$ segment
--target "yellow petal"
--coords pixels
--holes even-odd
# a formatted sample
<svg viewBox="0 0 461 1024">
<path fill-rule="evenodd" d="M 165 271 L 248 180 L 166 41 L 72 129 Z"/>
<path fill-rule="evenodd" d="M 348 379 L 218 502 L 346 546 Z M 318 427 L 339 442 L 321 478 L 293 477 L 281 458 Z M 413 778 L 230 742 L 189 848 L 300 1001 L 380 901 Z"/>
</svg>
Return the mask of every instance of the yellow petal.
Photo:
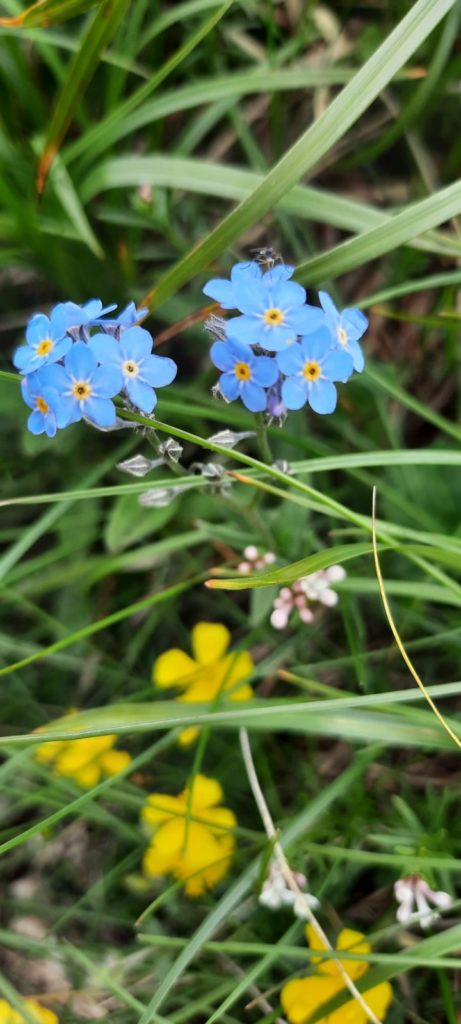
<svg viewBox="0 0 461 1024">
<path fill-rule="evenodd" d="M 172 817 L 183 816 L 184 812 L 184 806 L 182 801 L 177 797 L 171 796 L 167 794 L 154 793 L 149 796 L 141 811 L 141 819 L 145 824 L 155 826 L 172 818 Z"/>
<path fill-rule="evenodd" d="M 229 832 L 234 829 L 237 823 L 235 815 L 230 809 L 223 807 L 214 807 L 203 813 L 200 810 L 200 819 L 206 823 L 217 837 L 224 836 Z"/>
<path fill-rule="evenodd" d="M 291 1024 L 303 1024 L 311 1018 L 316 1010 L 333 998 L 342 987 L 339 979 L 327 977 L 311 977 L 303 979 L 293 979 L 283 986 L 281 993 L 281 1002 L 284 1012 Z M 320 1019 L 316 1024 L 330 1024 L 331 1016 Z"/>
<path fill-rule="evenodd" d="M 231 636 L 229 631 L 223 624 L 217 623 L 200 622 L 193 628 L 191 633 L 193 653 L 200 665 L 207 665 L 222 658 L 230 644 Z"/>
<path fill-rule="evenodd" d="M 45 763 L 49 763 L 55 760 L 55 759 L 65 746 L 65 741 L 50 741 L 39 746 L 36 750 L 35 755 L 40 762 Z M 2 1024 L 2 1019 L 0 1016 L 0 1024 Z M 0 1008 L 3 1001 L 0 1000 Z"/>
<path fill-rule="evenodd" d="M 103 753 L 111 749 L 117 739 L 115 735 L 86 738 L 75 740 L 69 740 L 64 744 L 64 748 L 58 758 L 56 764 L 56 770 L 61 774 L 69 775 L 73 773 L 99 757 Z"/>
<path fill-rule="evenodd" d="M 78 784 L 84 788 L 91 788 L 99 783 L 101 776 L 101 767 L 97 760 L 71 772 L 66 772 L 65 774 L 73 778 Z"/>
<path fill-rule="evenodd" d="M 227 841 L 219 842 L 207 827 L 194 822 L 190 822 L 187 829 L 187 841 L 181 857 L 175 869 L 176 876 L 184 881 L 186 894 L 192 896 L 199 895 L 208 888 L 212 888 L 227 872 L 234 843 Z"/>
<path fill-rule="evenodd" d="M 363 991 L 362 995 L 367 1004 L 380 1020 L 384 1020 L 384 1018 L 393 995 L 392 989 L 389 983 L 385 982 L 367 991 Z M 327 1019 L 328 1024 L 368 1024 L 369 1017 L 356 1000 L 348 1000 L 348 1002 L 329 1015 Z"/>
<path fill-rule="evenodd" d="M 250 675 L 254 669 L 254 665 L 252 657 L 247 651 L 231 653 L 225 660 L 226 666 L 226 674 L 224 684 L 224 688 L 226 691 L 234 688 L 236 683 Z"/>
<path fill-rule="evenodd" d="M 150 877 L 160 876 L 167 873 L 175 872 L 182 856 L 186 834 L 186 824 L 184 818 L 178 818 L 167 822 L 158 829 L 144 857 L 143 864 L 144 872 Z"/>
<path fill-rule="evenodd" d="M 338 952 L 342 950 L 349 952 L 369 954 L 372 949 L 363 934 L 351 929 L 343 929 L 339 934 L 336 948 Z M 339 961 L 352 979 L 359 977 L 368 969 L 368 965 L 365 961 L 347 959 Z M 318 935 L 314 927 L 310 924 L 304 929 L 309 946 L 313 950 L 324 950 L 328 948 Z M 318 973 L 333 976 L 338 975 L 338 969 L 332 960 L 323 960 L 319 958 L 312 958 L 312 963 L 317 964 Z"/>
<path fill-rule="evenodd" d="M 99 760 L 103 773 L 108 776 L 111 776 L 116 774 L 125 768 L 130 764 L 132 759 L 130 754 L 126 751 L 110 750 L 103 754 Z"/>
<path fill-rule="evenodd" d="M 182 687 L 188 685 L 193 679 L 194 675 L 199 669 L 197 663 L 188 655 L 180 649 L 171 649 L 161 654 L 154 664 L 152 676 L 154 684 L 160 688 L 168 688 L 173 686 Z"/>
<path fill-rule="evenodd" d="M 181 732 L 178 738 L 178 745 L 183 747 L 187 747 L 194 743 L 200 733 L 200 728 L 195 726 L 191 726 L 181 731 Z"/>
<path fill-rule="evenodd" d="M 59 1024 L 58 1018 L 55 1013 L 47 1008 L 43 1007 L 33 999 L 26 999 L 25 1002 L 28 1008 L 35 1017 L 43 1024 Z"/>
<path fill-rule="evenodd" d="M 223 797 L 223 792 L 219 782 L 215 779 L 209 778 L 201 774 L 197 774 L 193 780 L 191 786 L 184 792 L 184 796 L 188 799 L 190 791 L 192 788 L 191 803 L 191 810 L 196 817 L 200 817 L 200 809 L 213 807 L 219 803 Z"/>
</svg>

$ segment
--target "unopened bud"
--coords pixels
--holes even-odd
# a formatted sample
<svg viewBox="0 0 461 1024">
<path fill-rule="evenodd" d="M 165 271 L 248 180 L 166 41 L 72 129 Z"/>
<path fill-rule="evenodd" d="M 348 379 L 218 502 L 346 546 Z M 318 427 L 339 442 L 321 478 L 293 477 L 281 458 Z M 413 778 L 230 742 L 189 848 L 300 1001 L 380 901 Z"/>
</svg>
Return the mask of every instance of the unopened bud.
<svg viewBox="0 0 461 1024">
<path fill-rule="evenodd" d="M 163 459 L 150 460 L 139 454 L 129 459 L 123 461 L 117 464 L 117 469 L 135 477 L 142 478 L 153 469 L 162 464 Z"/>
<path fill-rule="evenodd" d="M 242 440 L 255 436 L 255 431 L 235 432 L 229 429 L 225 429 L 207 438 L 209 441 L 229 449 L 233 448 Z"/>
<path fill-rule="evenodd" d="M 182 488 L 157 488 L 142 493 L 138 498 L 138 502 L 142 507 L 157 508 L 167 507 L 174 499 L 181 492 Z"/>
<path fill-rule="evenodd" d="M 184 450 L 177 440 L 173 438 L 169 438 L 159 446 L 159 454 L 175 463 L 178 463 Z"/>
</svg>

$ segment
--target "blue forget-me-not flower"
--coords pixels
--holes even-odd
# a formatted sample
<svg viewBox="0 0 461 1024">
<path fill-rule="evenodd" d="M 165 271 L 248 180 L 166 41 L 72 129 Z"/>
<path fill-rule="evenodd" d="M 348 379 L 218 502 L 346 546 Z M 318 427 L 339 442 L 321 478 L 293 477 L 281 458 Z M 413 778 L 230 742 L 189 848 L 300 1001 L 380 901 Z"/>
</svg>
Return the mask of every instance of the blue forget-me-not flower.
<svg viewBox="0 0 461 1024">
<path fill-rule="evenodd" d="M 30 432 L 35 435 L 46 433 L 48 437 L 54 437 L 57 429 L 56 411 L 59 400 L 58 391 L 48 382 L 53 379 L 53 366 L 49 365 L 26 376 L 21 382 L 22 395 L 25 402 L 32 410 L 27 425 Z"/>
<path fill-rule="evenodd" d="M 134 325 L 123 332 L 119 341 L 106 334 L 97 334 L 90 339 L 89 346 L 97 359 L 105 367 L 116 366 L 123 377 L 123 385 L 131 402 L 145 413 L 150 413 L 158 401 L 153 387 L 162 387 L 172 382 L 176 376 L 177 368 L 173 360 L 152 354 L 153 339 L 147 330 Z"/>
<path fill-rule="evenodd" d="M 52 314 L 58 315 L 64 319 L 66 329 L 75 328 L 97 324 L 103 319 L 106 313 L 112 312 L 116 308 L 116 304 L 112 304 L 104 308 L 100 299 L 90 299 L 86 303 L 79 305 L 73 302 L 68 302 L 60 303 L 54 307 Z"/>
<path fill-rule="evenodd" d="M 345 351 L 338 349 L 332 349 L 329 331 L 324 326 L 312 334 L 301 338 L 300 342 L 292 345 L 277 355 L 277 363 L 280 370 L 285 376 L 281 392 L 282 400 L 288 409 L 299 409 L 307 402 L 314 411 L 321 414 L 328 414 L 334 411 L 337 401 L 337 394 L 334 381 L 346 381 L 351 375 L 353 371 L 352 357 Z"/>
<path fill-rule="evenodd" d="M 267 398 L 265 388 L 274 384 L 278 375 L 277 367 L 274 359 L 267 356 L 258 356 L 253 353 L 250 347 L 243 344 L 233 338 L 229 338 L 226 342 L 217 341 L 211 346 L 210 355 L 213 364 L 223 371 L 219 381 L 219 388 L 223 396 L 230 401 L 240 397 L 246 408 L 253 412 L 265 411 Z"/>
<path fill-rule="evenodd" d="M 13 357 L 13 364 L 21 373 L 28 374 L 50 363 L 56 362 L 66 354 L 72 345 L 72 339 L 66 336 L 66 329 L 65 316 L 53 309 L 50 318 L 41 313 L 35 314 L 30 320 L 26 330 L 26 344 L 17 349 Z"/>
<path fill-rule="evenodd" d="M 326 325 L 330 331 L 333 341 L 352 357 L 354 370 L 361 373 L 364 368 L 365 362 L 362 350 L 358 342 L 367 329 L 368 321 L 365 315 L 358 308 L 347 308 L 340 312 L 327 292 L 319 291 L 319 298 L 325 314 Z"/>
<path fill-rule="evenodd" d="M 233 269 L 230 282 L 222 279 L 213 279 L 204 286 L 204 293 L 219 302 L 225 308 L 236 308 L 243 314 L 227 321 L 233 339 L 248 345 L 259 345 L 267 351 L 275 352 L 283 349 L 300 335 L 311 333 L 324 319 L 324 315 L 320 309 L 306 305 L 306 290 L 299 284 L 289 280 L 294 269 L 283 264 L 271 268 L 264 273 L 258 263 L 251 262 L 247 264 L 238 264 Z"/>
<path fill-rule="evenodd" d="M 55 364 L 48 370 L 48 384 L 58 392 L 56 408 L 57 426 L 61 428 L 78 421 L 85 417 L 100 427 L 106 428 L 114 425 L 116 416 L 115 407 L 111 399 L 120 392 L 123 382 L 120 369 L 114 365 L 98 366 L 96 357 L 85 342 L 80 341 L 75 343 L 65 358 L 64 365 Z"/>
</svg>

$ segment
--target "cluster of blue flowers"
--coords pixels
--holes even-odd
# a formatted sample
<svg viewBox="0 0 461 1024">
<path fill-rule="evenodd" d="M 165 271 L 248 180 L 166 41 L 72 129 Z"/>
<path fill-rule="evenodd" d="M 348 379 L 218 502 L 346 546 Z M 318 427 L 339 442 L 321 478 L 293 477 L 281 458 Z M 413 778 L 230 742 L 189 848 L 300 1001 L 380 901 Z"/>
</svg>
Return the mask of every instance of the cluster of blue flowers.
<svg viewBox="0 0 461 1024">
<path fill-rule="evenodd" d="M 337 310 L 330 296 L 324 292 L 319 293 L 321 308 L 307 304 L 305 288 L 290 280 L 295 268 L 282 264 L 274 265 L 265 271 L 257 261 L 234 264 L 230 279 L 213 279 L 204 286 L 203 293 L 216 300 L 224 310 L 238 309 L 241 315 L 218 322 L 222 337 L 213 343 L 210 354 L 213 363 L 223 373 L 219 379 L 219 390 L 227 401 L 239 398 L 251 412 L 266 412 L 273 417 L 281 417 L 289 410 L 299 409 L 308 403 L 315 412 L 325 414 L 334 412 L 337 400 L 336 382 L 346 382 L 354 371 L 361 372 L 364 367 L 364 358 L 359 342 L 368 325 L 367 319 L 359 309 Z"/>
<path fill-rule="evenodd" d="M 21 383 L 23 398 L 32 411 L 28 420 L 28 428 L 34 434 L 44 433 L 53 438 L 57 430 L 84 418 L 98 427 L 109 428 L 116 423 L 116 409 L 112 398 L 123 392 L 131 404 L 144 413 L 153 412 L 157 399 L 154 388 L 165 386 L 174 380 L 177 370 L 174 360 L 152 354 L 153 340 L 149 332 L 135 324 L 148 310 L 138 310 L 132 302 L 116 317 L 107 316 L 117 307 L 111 306 L 103 308 L 100 300 L 93 299 L 80 306 L 71 302 L 57 304 L 48 316 L 38 312 L 31 318 L 26 329 L 26 342 L 14 354 L 13 363 L 23 376 Z"/>
</svg>

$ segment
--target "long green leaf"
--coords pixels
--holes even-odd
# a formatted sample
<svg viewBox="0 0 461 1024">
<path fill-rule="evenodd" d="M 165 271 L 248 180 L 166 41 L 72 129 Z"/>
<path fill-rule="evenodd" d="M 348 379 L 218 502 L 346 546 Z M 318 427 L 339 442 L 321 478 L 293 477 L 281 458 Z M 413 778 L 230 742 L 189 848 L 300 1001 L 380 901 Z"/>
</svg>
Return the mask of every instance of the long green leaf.
<svg viewBox="0 0 461 1024">
<path fill-rule="evenodd" d="M 308 280 L 310 284 L 318 284 L 368 262 L 413 239 L 418 235 L 445 222 L 461 213 L 461 183 L 457 182 L 435 194 L 414 204 L 389 219 L 386 224 L 370 230 L 353 239 L 348 240 L 330 251 L 308 260 L 297 268 L 297 276 L 301 280 Z"/>
<path fill-rule="evenodd" d="M 406 16 L 340 94 L 267 175 L 258 187 L 200 243 L 172 268 L 148 294 L 145 300 L 151 308 L 156 307 L 172 295 L 187 281 L 230 245 L 248 228 L 259 221 L 342 136 L 368 107 L 454 4 L 456 0 L 417 0 Z"/>
<path fill-rule="evenodd" d="M 0 25 L 5 27 L 42 26 L 46 27 L 84 13 L 103 1 L 101 0 L 39 0 L 16 16 L 0 18 Z"/>
<path fill-rule="evenodd" d="M 80 100 L 99 63 L 100 54 L 116 31 L 129 6 L 130 0 L 102 0 L 94 16 L 89 22 L 83 35 L 80 46 L 70 61 L 68 71 L 52 113 L 45 141 L 43 153 L 37 171 L 37 188 L 40 195 L 43 191 L 49 172 L 56 154 L 70 124 Z"/>
<path fill-rule="evenodd" d="M 262 175 L 256 172 L 195 159 L 188 159 L 171 156 L 144 156 L 134 153 L 125 156 L 113 158 L 95 166 L 82 183 L 79 193 L 85 203 L 98 194 L 111 189 L 131 187 L 149 184 L 158 187 L 175 188 L 230 200 L 245 200 L 264 179 Z M 390 225 L 393 221 L 392 216 L 365 204 L 312 187 L 296 186 L 281 198 L 277 206 L 284 212 L 313 221 L 327 224 L 356 233 Z M 454 238 L 433 232 L 422 237 L 412 237 L 408 243 L 411 247 L 444 254 L 461 255 L 461 243 Z"/>
</svg>

